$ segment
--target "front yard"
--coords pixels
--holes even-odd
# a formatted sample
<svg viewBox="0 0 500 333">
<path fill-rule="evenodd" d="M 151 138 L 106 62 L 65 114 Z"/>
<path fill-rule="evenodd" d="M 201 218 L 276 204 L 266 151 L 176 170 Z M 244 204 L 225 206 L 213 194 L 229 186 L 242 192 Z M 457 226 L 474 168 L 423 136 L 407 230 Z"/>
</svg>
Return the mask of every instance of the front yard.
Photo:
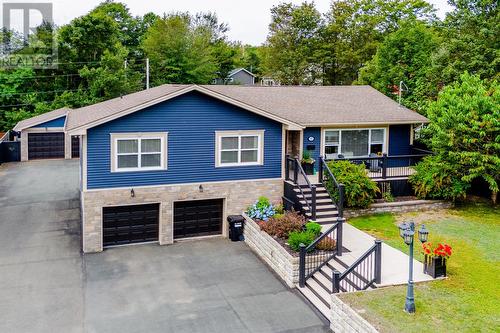
<svg viewBox="0 0 500 333">
<path fill-rule="evenodd" d="M 415 315 L 408 315 L 403 311 L 406 291 L 406 286 L 389 287 L 367 292 L 339 295 L 342 299 L 348 303 L 377 328 L 382 332 L 496 332 L 500 330 L 500 210 L 480 203 L 472 203 L 462 207 L 442 211 L 399 214 L 383 214 L 366 217 L 353 218 L 348 221 L 352 225 L 381 239 L 388 244 L 408 253 L 407 247 L 399 236 L 397 225 L 404 220 L 412 219 L 418 224 L 425 223 L 430 231 L 430 243 L 445 242 L 453 246 L 453 254 L 448 263 L 448 279 L 427 283 L 417 284 L 415 288 L 416 305 L 417 311 Z M 423 262 L 423 256 L 420 252 L 420 241 L 416 245 L 417 259 Z"/>
</svg>

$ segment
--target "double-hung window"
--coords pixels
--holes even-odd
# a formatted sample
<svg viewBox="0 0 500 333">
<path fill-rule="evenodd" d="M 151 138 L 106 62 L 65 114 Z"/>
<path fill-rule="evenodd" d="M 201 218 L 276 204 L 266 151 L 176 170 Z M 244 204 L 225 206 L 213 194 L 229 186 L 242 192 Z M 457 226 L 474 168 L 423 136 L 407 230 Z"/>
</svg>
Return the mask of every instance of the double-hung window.
<svg viewBox="0 0 500 333">
<path fill-rule="evenodd" d="M 380 154 L 385 152 L 386 141 L 385 130 L 384 128 L 376 128 L 372 129 L 328 129 L 324 131 L 324 152 L 326 159 L 331 159 L 336 158 L 340 153 L 346 157 L 359 157 L 368 156 L 371 154 Z"/>
<path fill-rule="evenodd" d="M 163 170 L 167 168 L 167 133 L 122 133 L 118 134 L 111 134 L 112 160 L 112 172 L 133 171 Z"/>
<path fill-rule="evenodd" d="M 259 165 L 263 164 L 263 145 L 264 131 L 261 130 L 257 131 L 220 131 L 216 132 L 216 167 L 235 166 Z"/>
</svg>

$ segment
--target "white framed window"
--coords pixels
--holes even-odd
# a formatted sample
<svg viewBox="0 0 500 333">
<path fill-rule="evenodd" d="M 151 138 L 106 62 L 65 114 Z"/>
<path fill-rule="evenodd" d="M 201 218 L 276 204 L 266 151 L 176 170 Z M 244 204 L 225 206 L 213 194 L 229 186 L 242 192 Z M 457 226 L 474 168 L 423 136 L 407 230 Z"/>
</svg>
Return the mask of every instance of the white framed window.
<svg viewBox="0 0 500 333">
<path fill-rule="evenodd" d="M 368 129 L 328 129 L 324 130 L 324 155 L 326 159 L 335 159 L 340 153 L 345 157 L 361 157 L 368 156 L 371 154 L 381 154 L 386 152 L 386 128 L 370 128 Z"/>
<path fill-rule="evenodd" d="M 113 133 L 111 136 L 111 172 L 140 171 L 167 170 L 167 133 Z"/>
<path fill-rule="evenodd" d="M 263 165 L 264 130 L 253 130 L 251 131 L 216 131 L 216 154 L 215 163 L 216 167 L 242 166 L 257 165 Z"/>
</svg>

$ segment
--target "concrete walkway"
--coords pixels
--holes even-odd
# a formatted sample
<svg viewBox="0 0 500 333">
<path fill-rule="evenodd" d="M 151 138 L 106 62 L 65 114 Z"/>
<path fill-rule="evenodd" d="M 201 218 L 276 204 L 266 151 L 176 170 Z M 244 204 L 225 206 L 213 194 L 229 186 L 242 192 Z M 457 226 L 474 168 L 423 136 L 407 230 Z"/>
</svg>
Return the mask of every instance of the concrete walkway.
<svg viewBox="0 0 500 333">
<path fill-rule="evenodd" d="M 385 286 L 406 284 L 408 280 L 409 262 L 409 257 L 404 253 L 384 243 L 382 245 L 382 274 L 381 283 L 377 286 Z M 343 224 L 343 246 L 351 252 L 344 253 L 340 259 L 345 263 L 350 265 L 368 250 L 374 244 L 375 238 L 368 234 L 358 229 L 347 223 Z M 413 259 L 414 282 L 433 281 L 432 277 L 423 273 L 423 264 Z M 323 231 L 327 230 L 332 225 L 323 225 Z M 414 249 L 418 251 L 418 246 Z"/>
</svg>

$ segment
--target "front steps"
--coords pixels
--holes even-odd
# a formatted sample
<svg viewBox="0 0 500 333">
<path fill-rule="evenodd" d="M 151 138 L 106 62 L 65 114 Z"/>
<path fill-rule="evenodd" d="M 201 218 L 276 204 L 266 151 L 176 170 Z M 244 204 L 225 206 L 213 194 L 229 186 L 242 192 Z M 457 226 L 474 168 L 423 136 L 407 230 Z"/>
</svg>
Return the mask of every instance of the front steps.
<svg viewBox="0 0 500 333">
<path fill-rule="evenodd" d="M 344 272 L 349 266 L 343 262 L 338 257 L 334 257 L 317 272 L 305 281 L 305 285 L 302 289 L 299 285 L 297 288 L 325 317 L 331 320 L 331 308 L 332 304 L 331 297 L 333 293 L 333 287 L 332 278 L 334 269 L 340 272 Z M 353 283 L 349 279 L 345 279 L 346 283 Z M 374 289 L 374 286 L 367 289 Z"/>
<path fill-rule="evenodd" d="M 325 187 L 321 184 L 314 184 L 316 187 L 316 217 L 315 222 L 322 224 L 328 224 L 335 223 L 338 217 L 338 211 L 336 206 L 333 202 L 328 192 Z M 298 197 L 300 205 L 308 218 L 311 218 L 310 208 L 307 206 L 307 202 L 311 203 L 311 198 L 312 196 L 310 188 L 305 185 L 295 185 L 294 191 Z"/>
</svg>

